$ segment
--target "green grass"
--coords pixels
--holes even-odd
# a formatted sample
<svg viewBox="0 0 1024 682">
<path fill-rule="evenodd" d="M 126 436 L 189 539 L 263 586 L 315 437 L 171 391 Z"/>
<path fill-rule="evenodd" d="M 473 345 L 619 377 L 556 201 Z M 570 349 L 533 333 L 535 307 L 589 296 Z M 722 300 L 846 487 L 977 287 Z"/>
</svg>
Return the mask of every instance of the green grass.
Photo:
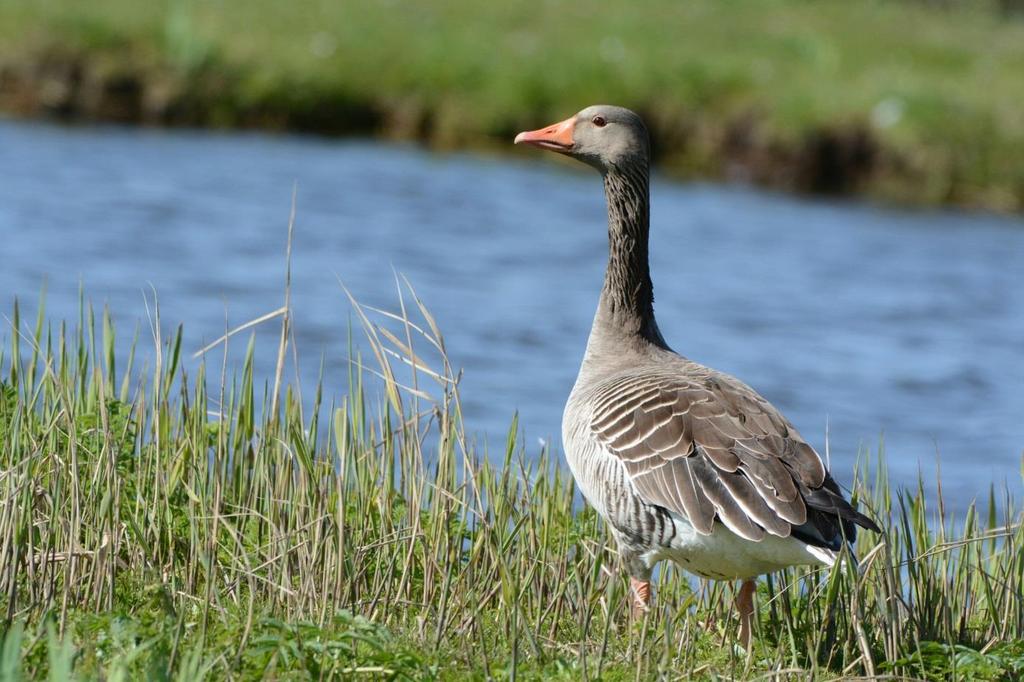
<svg viewBox="0 0 1024 682">
<path fill-rule="evenodd" d="M 130 2 L 126 0 L 8 0 L 0 5 L 0 59 L 15 72 L 52 84 L 80 67 L 85 102 L 92 87 L 136 94 L 136 117 L 211 125 L 249 125 L 335 132 L 370 132 L 425 139 L 439 145 L 508 145 L 513 132 L 547 123 L 595 102 L 622 103 L 644 111 L 655 132 L 662 166 L 685 176 L 729 176 L 736 167 L 753 180 L 785 187 L 864 192 L 884 199 L 954 203 L 1018 211 L 1024 203 L 1024 20 L 1008 18 L 987 1 L 933 3 L 904 0 L 727 0 L 653 0 L 640 6 L 607 0 L 584 3 L 526 0 L 487 4 L 469 0 L 282 3 L 268 0 Z M 841 178 L 829 178 L 832 160 L 840 167 Z"/>
<path fill-rule="evenodd" d="M 335 403 L 336 385 L 301 386 L 280 381 L 292 348 L 287 305 L 274 319 L 283 326 L 277 378 L 260 385 L 253 376 L 254 343 L 239 348 L 237 333 L 195 365 L 183 357 L 181 328 L 168 338 L 155 333 L 149 367 L 115 353 L 115 331 L 105 310 L 97 321 L 88 303 L 74 326 L 50 321 L 42 308 L 29 320 L 14 306 L 0 359 L 0 597 L 0 679 L 330 679 L 361 675 L 385 679 L 520 679 L 791 678 L 890 675 L 932 679 L 1017 680 L 1024 671 L 1024 531 L 1012 501 L 994 495 L 956 520 L 943 513 L 941 489 L 927 497 L 922 487 L 891 489 L 881 454 L 856 474 L 852 493 L 883 523 L 884 538 L 863 532 L 858 540 L 859 572 L 848 562 L 830 573 L 800 569 L 773 575 L 759 586 L 757 640 L 749 657 L 735 651 L 730 584 L 694 583 L 666 566 L 656 586 L 657 607 L 639 623 L 626 610 L 627 586 L 605 530 L 591 511 L 575 505 L 573 483 L 551 452 L 523 452 L 513 418 L 504 452 L 482 453 L 463 430 L 455 368 L 448 365 L 442 337 L 426 307 L 403 285 L 395 313 L 353 306 L 368 359 L 354 361 L 345 394 Z"/>
</svg>

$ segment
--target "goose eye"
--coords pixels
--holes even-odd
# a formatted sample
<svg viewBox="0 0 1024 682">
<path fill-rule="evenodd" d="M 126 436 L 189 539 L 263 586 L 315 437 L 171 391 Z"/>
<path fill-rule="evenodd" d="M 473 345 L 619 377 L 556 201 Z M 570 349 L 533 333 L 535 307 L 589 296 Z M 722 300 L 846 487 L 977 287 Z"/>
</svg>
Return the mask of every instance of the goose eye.
<svg viewBox="0 0 1024 682">
<path fill-rule="evenodd" d="M 604 117 L 600 116 L 594 116 L 591 123 L 597 127 L 604 127 L 607 123 Z"/>
</svg>

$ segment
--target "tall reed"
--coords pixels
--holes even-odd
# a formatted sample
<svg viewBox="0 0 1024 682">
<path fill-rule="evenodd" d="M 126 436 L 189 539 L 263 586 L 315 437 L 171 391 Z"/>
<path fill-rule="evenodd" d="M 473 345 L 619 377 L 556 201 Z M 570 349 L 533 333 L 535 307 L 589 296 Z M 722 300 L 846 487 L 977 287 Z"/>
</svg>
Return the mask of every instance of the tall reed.
<svg viewBox="0 0 1024 682">
<path fill-rule="evenodd" d="M 465 433 L 457 379 L 435 320 L 407 283 L 401 283 L 394 313 L 351 304 L 365 340 L 352 341 L 347 393 L 334 403 L 323 380 L 311 389 L 281 380 L 291 342 L 289 303 L 265 319 L 283 323 L 276 378 L 263 384 L 254 372 L 255 343 L 249 339 L 237 371 L 228 351 L 243 334 L 228 334 L 196 364 L 183 357 L 181 328 L 164 337 L 158 307 L 153 308 L 151 367 L 138 370 L 135 341 L 121 363 L 110 315 L 84 303 L 78 324 L 52 323 L 41 306 L 32 323 L 14 306 L 7 345 L 0 353 L 0 601 L 6 625 L 0 656 L 0 679 L 89 677 L 183 679 L 333 678 L 363 673 L 392 678 L 499 677 L 617 679 L 879 675 L 1013 679 L 1024 671 L 1024 557 L 1020 519 L 1011 500 L 990 498 L 955 521 L 944 513 L 941 490 L 890 488 L 882 455 L 855 475 L 852 493 L 884 523 L 885 537 L 864 533 L 858 540 L 859 570 L 849 561 L 830 573 L 798 569 L 771 576 L 760 588 L 758 641 L 749 657 L 733 647 L 732 586 L 692 581 L 670 566 L 660 571 L 655 610 L 637 623 L 625 609 L 627 588 L 608 537 L 594 514 L 582 506 L 558 457 L 546 449 L 526 456 L 513 417 L 503 451 L 486 453 Z"/>
</svg>

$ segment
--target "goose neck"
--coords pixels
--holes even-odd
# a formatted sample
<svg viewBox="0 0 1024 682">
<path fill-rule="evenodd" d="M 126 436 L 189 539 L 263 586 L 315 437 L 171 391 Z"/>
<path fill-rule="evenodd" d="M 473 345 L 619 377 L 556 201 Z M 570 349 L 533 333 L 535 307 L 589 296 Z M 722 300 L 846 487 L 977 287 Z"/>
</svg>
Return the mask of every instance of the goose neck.
<svg viewBox="0 0 1024 682">
<path fill-rule="evenodd" d="M 651 341 L 663 343 L 654 320 L 653 305 L 653 286 L 651 281 L 648 258 L 649 216 L 649 174 L 645 163 L 629 166 L 608 168 L 604 176 L 604 183 L 608 214 L 609 258 L 596 323 L 613 333 L 644 337 Z"/>
</svg>

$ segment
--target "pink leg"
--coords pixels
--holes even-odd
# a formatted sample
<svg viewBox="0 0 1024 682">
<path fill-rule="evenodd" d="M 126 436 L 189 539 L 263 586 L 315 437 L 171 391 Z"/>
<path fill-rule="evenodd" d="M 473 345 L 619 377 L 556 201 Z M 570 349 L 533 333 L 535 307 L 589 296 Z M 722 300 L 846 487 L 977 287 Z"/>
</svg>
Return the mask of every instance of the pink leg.
<svg viewBox="0 0 1024 682">
<path fill-rule="evenodd" d="M 651 600 L 650 593 L 650 582 L 631 577 L 630 582 L 632 600 L 631 611 L 634 617 L 640 618 L 648 612 Z"/>
<path fill-rule="evenodd" d="M 749 650 L 752 639 L 752 625 L 754 614 L 753 596 L 756 590 L 756 582 L 753 580 L 744 580 L 736 597 L 736 604 L 740 619 L 739 643 L 745 648 Z"/>
</svg>

